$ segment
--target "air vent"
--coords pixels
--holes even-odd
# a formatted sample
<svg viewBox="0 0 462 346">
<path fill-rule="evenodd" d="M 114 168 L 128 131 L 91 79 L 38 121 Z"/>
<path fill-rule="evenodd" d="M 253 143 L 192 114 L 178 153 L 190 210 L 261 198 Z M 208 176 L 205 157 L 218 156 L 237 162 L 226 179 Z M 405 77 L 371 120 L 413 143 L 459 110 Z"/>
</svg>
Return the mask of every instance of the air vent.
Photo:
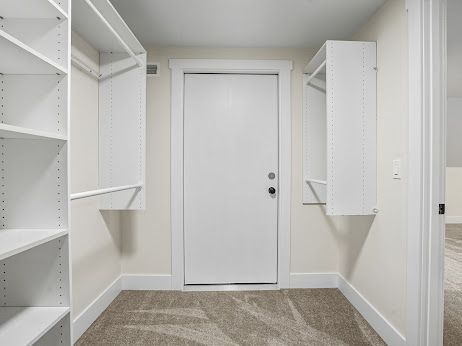
<svg viewBox="0 0 462 346">
<path fill-rule="evenodd" d="M 159 67 L 158 63 L 148 63 L 147 66 L 147 76 L 158 76 L 159 74 Z"/>
</svg>

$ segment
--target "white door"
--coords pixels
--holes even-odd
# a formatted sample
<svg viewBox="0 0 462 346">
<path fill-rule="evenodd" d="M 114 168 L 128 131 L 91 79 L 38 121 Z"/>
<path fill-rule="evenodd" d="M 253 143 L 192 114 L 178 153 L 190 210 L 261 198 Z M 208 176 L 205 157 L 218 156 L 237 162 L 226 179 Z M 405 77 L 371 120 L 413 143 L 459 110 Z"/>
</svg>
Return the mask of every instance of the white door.
<svg viewBox="0 0 462 346">
<path fill-rule="evenodd" d="M 184 100 L 184 218 L 185 284 L 277 283 L 278 138 L 278 77 L 273 75 L 202 74 L 186 74 L 185 79 Z"/>
</svg>

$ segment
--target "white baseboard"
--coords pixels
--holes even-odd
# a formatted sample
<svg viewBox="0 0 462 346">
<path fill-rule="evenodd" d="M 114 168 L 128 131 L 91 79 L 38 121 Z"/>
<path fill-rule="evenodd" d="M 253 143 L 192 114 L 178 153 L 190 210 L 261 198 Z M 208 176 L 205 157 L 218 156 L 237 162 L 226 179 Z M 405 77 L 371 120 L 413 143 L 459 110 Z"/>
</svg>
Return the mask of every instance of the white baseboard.
<svg viewBox="0 0 462 346">
<path fill-rule="evenodd" d="M 73 334 L 73 343 L 75 343 L 81 336 L 100 315 L 109 305 L 117 296 L 121 291 L 122 287 L 121 283 L 122 281 L 120 276 L 114 282 L 110 284 L 107 288 L 74 319 L 72 324 Z"/>
<path fill-rule="evenodd" d="M 359 312 L 364 318 L 388 345 L 399 346 L 406 344 L 405 338 L 393 327 L 385 317 L 381 315 L 379 311 L 373 306 L 340 274 L 338 274 L 339 289 L 348 300 Z"/>
<path fill-rule="evenodd" d="M 171 275 L 157 275 L 135 274 L 123 274 L 122 277 L 122 290 L 172 290 L 172 282 Z"/>
<path fill-rule="evenodd" d="M 338 288 L 338 273 L 290 273 L 290 288 Z"/>
<path fill-rule="evenodd" d="M 385 317 L 380 314 L 340 273 L 290 273 L 290 288 L 338 288 L 346 298 L 359 312 L 364 318 L 388 345 L 400 346 L 406 344 L 405 339 L 388 321 Z M 73 342 L 75 343 L 88 328 L 117 296 L 123 290 L 172 290 L 172 284 L 171 275 L 162 275 L 126 274 L 121 276 L 117 279 L 105 290 L 78 316 L 73 320 Z"/>
<path fill-rule="evenodd" d="M 462 216 L 446 216 L 445 221 L 446 224 L 462 224 Z"/>
</svg>

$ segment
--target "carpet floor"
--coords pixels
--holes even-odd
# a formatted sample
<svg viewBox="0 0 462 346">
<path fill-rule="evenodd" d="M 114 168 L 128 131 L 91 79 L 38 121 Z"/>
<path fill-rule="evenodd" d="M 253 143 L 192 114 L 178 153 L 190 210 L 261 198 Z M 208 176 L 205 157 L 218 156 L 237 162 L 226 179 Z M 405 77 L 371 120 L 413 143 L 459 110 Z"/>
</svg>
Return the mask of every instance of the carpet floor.
<svg viewBox="0 0 462 346">
<path fill-rule="evenodd" d="M 462 345 L 462 224 L 452 225 L 446 225 L 445 268 L 445 298 L 444 321 L 444 345 Z"/>
<path fill-rule="evenodd" d="M 386 345 L 355 309 L 337 289 L 292 289 L 277 291 L 222 292 L 128 291 L 123 291 L 81 337 L 75 345 L 268 345 Z"/>
</svg>

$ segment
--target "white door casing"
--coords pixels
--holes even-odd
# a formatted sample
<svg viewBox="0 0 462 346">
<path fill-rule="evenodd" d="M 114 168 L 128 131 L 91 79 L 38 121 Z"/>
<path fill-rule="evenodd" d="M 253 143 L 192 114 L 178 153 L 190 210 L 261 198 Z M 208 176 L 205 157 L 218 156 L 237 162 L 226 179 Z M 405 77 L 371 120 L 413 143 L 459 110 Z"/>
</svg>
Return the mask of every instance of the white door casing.
<svg viewBox="0 0 462 346">
<path fill-rule="evenodd" d="M 292 62 L 283 60 L 232 60 L 210 59 L 170 59 L 171 76 L 172 80 L 171 99 L 171 216 L 172 238 L 172 289 L 185 290 L 184 263 L 184 204 L 183 195 L 184 121 L 184 79 L 186 73 L 225 73 L 248 74 L 273 74 L 278 75 L 278 134 L 279 140 L 278 151 L 279 183 L 277 216 L 278 232 L 278 278 L 277 287 L 282 288 L 289 288 L 290 248 L 290 214 L 291 160 L 291 120 L 290 97 L 290 79 L 292 67 Z"/>
<path fill-rule="evenodd" d="M 184 252 L 185 284 L 256 284 L 277 282 L 277 226 L 278 154 L 278 75 L 226 74 L 186 74 L 184 94 Z M 276 190 L 272 195 L 268 190 L 272 188 Z"/>
</svg>

